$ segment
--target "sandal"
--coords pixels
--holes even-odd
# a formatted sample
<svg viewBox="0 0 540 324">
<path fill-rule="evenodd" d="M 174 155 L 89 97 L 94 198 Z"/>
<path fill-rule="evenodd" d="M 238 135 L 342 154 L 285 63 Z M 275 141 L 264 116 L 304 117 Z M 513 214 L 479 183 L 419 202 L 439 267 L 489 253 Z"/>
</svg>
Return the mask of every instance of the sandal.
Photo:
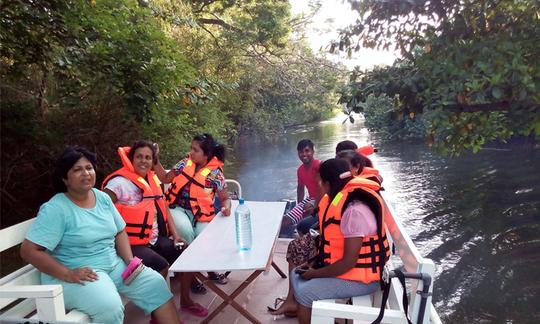
<svg viewBox="0 0 540 324">
<path fill-rule="evenodd" d="M 213 281 L 213 282 L 218 284 L 223 285 L 227 284 L 229 280 L 225 274 L 221 274 L 213 272 L 209 272 L 208 274 L 208 278 Z"/>
<path fill-rule="evenodd" d="M 268 306 L 267 305 L 267 310 L 270 312 L 274 312 L 278 310 L 281 305 L 286 301 L 284 300 L 286 299 L 279 297 L 275 299 L 274 303 L 274 307 Z M 295 312 L 285 312 L 281 315 L 292 318 L 297 317 L 297 313 Z"/>
<path fill-rule="evenodd" d="M 267 306 L 267 308 L 269 312 L 273 312 L 277 310 L 285 300 L 284 298 L 278 297 L 277 297 L 274 302 L 274 306 L 275 307 Z"/>
<path fill-rule="evenodd" d="M 206 288 L 203 284 L 196 280 L 195 279 L 191 285 L 190 289 L 192 293 L 197 294 L 203 295 L 207 293 L 207 289 Z"/>
<path fill-rule="evenodd" d="M 207 309 L 198 303 L 195 303 L 189 306 L 181 306 L 180 309 L 182 311 L 198 317 L 206 317 L 208 314 L 208 309 Z"/>
</svg>

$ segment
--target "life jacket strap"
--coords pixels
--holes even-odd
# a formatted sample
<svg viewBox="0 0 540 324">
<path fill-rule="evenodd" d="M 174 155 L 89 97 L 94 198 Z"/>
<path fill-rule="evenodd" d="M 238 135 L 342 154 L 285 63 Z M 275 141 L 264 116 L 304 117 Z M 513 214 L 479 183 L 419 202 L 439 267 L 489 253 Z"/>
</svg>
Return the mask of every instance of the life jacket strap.
<svg viewBox="0 0 540 324">
<path fill-rule="evenodd" d="M 327 214 L 330 206 L 330 202 L 329 202 L 326 207 L 323 214 L 321 225 L 320 241 L 319 246 L 319 253 L 318 251 L 319 258 L 325 266 L 329 264 L 328 262 L 324 261 L 325 259 L 330 257 L 324 257 L 325 254 L 327 254 L 324 250 L 325 245 L 329 245 L 330 243 L 329 241 L 325 239 L 325 229 L 324 224 L 326 221 Z"/>
<path fill-rule="evenodd" d="M 362 247 L 371 246 L 371 245 L 370 241 L 365 241 L 362 243 Z M 378 237 L 381 237 L 380 241 L 381 243 L 387 240 L 387 237 L 385 233 L 382 237 L 380 236 Z M 384 246 L 384 243 L 383 244 Z"/>
<path fill-rule="evenodd" d="M 341 223 L 341 221 L 340 220 L 336 220 L 336 219 L 332 217 L 333 218 L 330 218 L 324 222 L 323 223 L 323 229 L 327 227 L 328 225 L 332 224 L 336 225 L 340 225 Z"/>
<path fill-rule="evenodd" d="M 155 200 L 154 203 L 156 210 L 156 215 L 155 215 L 157 223 L 158 229 L 158 235 L 167 237 L 168 235 L 168 229 L 167 224 L 165 220 L 165 216 L 159 205 L 157 200 Z"/>
<path fill-rule="evenodd" d="M 372 238 L 371 237 L 369 241 L 370 247 L 370 251 L 369 256 L 371 257 L 372 273 L 376 273 L 377 271 L 377 262 L 376 258 L 377 254 L 375 251 L 375 240 Z"/>
<path fill-rule="evenodd" d="M 149 199 L 158 200 L 163 198 L 163 195 L 153 195 L 151 196 L 144 196 L 142 197 L 143 201 L 145 199 Z"/>
<path fill-rule="evenodd" d="M 177 188 L 177 186 L 175 182 L 172 182 L 170 186 L 168 191 L 165 194 L 165 198 L 167 202 L 172 203 L 176 199 L 177 195 L 178 194 L 174 194 L 174 192 Z"/>
<path fill-rule="evenodd" d="M 382 285 L 382 289 L 383 293 L 382 296 L 381 305 L 378 316 L 371 324 L 380 324 L 384 316 L 385 308 L 388 299 L 391 286 L 391 284 L 389 283 L 383 283 Z M 405 288 L 404 291 L 406 291 Z"/>
<path fill-rule="evenodd" d="M 176 191 L 178 187 L 175 182 L 172 183 L 166 195 L 166 200 L 171 203 L 175 201 L 182 190 L 182 189 L 191 184 L 194 184 L 204 189 L 204 184 L 199 183 L 196 179 L 187 174 L 183 169 L 181 173 L 181 175 L 182 175 L 188 180 L 184 186 L 183 187 Z M 190 199 L 191 201 L 191 196 Z"/>
<path fill-rule="evenodd" d="M 381 284 L 383 292 L 380 310 L 378 316 L 371 324 L 380 324 L 384 316 L 385 308 L 388 299 L 391 286 L 391 282 L 382 282 L 381 280 Z M 395 269 L 394 272 L 399 280 L 402 287 L 403 294 L 402 297 L 402 302 L 404 311 L 408 324 L 412 324 L 409 318 L 408 313 L 408 307 L 409 305 L 406 291 L 405 281 L 405 277 L 402 271 L 398 269 Z"/>
<path fill-rule="evenodd" d="M 126 232 L 128 236 L 136 237 L 141 239 L 149 237 L 149 234 L 145 234 L 141 235 L 140 233 L 136 233 Z"/>
<path fill-rule="evenodd" d="M 138 237 L 141 239 L 148 237 L 149 237 L 149 233 L 145 233 L 146 229 L 148 229 L 152 227 L 153 226 L 147 224 L 149 216 L 149 212 L 147 211 L 146 210 L 144 218 L 142 223 L 126 223 L 126 227 L 135 228 L 139 228 L 141 229 L 139 233 L 137 233 L 127 232 L 128 236 L 133 236 Z"/>
<path fill-rule="evenodd" d="M 213 204 L 209 207 L 211 207 L 211 212 L 209 213 L 203 213 L 199 205 L 196 206 L 196 210 L 194 214 L 194 220 L 193 224 L 195 225 L 195 224 L 201 216 L 206 216 L 210 217 L 215 215 L 215 208 Z"/>
<path fill-rule="evenodd" d="M 188 179 L 188 181 L 184 186 L 184 187 L 189 184 L 192 183 L 202 188 L 204 188 L 204 184 L 199 183 L 196 179 L 187 174 L 183 169 L 181 173 L 181 174 Z"/>
<path fill-rule="evenodd" d="M 369 263 L 356 263 L 355 268 L 369 268 L 373 269 L 373 265 Z"/>
<path fill-rule="evenodd" d="M 383 268 L 385 263 L 389 258 L 385 252 L 389 249 L 384 249 L 382 254 L 378 251 L 372 250 L 378 245 L 376 240 L 370 237 L 370 241 L 367 241 L 371 247 L 370 252 L 364 253 L 359 253 L 358 256 L 359 259 L 363 259 L 370 258 L 372 262 L 368 263 L 356 263 L 355 268 L 371 268 L 373 273 L 376 273 L 377 268 Z M 320 253 L 320 254 L 324 260 L 331 259 L 331 254 L 324 251 Z M 327 241 L 326 245 L 329 246 L 329 242 Z M 329 263 L 325 261 L 326 264 L 330 264 Z"/>
</svg>

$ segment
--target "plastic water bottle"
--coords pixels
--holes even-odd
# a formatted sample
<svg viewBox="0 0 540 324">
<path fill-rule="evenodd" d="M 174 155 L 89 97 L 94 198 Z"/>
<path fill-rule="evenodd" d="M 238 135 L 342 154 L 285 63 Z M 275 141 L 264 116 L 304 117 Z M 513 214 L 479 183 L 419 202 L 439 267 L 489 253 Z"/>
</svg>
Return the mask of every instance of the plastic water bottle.
<svg viewBox="0 0 540 324">
<path fill-rule="evenodd" d="M 241 198 L 235 212 L 236 236 L 236 240 L 239 250 L 243 251 L 250 250 L 252 246 L 252 232 L 250 211 L 248 207 L 244 204 L 244 199 Z"/>
</svg>

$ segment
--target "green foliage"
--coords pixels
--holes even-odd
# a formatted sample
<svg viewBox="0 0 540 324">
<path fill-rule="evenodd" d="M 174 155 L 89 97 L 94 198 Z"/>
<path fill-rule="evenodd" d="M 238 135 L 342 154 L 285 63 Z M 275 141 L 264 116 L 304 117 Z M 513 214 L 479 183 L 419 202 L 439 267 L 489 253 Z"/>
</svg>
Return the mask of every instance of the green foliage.
<svg viewBox="0 0 540 324">
<path fill-rule="evenodd" d="M 216 27 L 220 28 L 221 38 L 228 44 L 251 51 L 248 46 L 259 47 L 267 51 L 272 51 L 278 49 L 284 49 L 287 45 L 290 29 L 287 24 L 290 14 L 290 5 L 288 1 L 270 0 L 264 2 L 251 0 L 229 1 L 218 1 L 207 0 L 203 1 L 192 1 L 194 15 L 198 24 L 211 30 L 215 30 Z M 213 19 L 206 18 L 213 17 Z"/>
<path fill-rule="evenodd" d="M 481 146 L 492 140 L 505 140 L 514 135 L 538 135 L 540 96 L 540 66 L 537 61 L 540 54 L 537 36 L 540 32 L 540 17 L 534 0 L 474 1 L 452 0 L 443 2 L 407 1 L 392 1 L 386 2 L 372 1 L 352 2 L 354 7 L 362 16 L 361 24 L 353 26 L 342 32 L 341 48 L 358 48 L 362 46 L 381 48 L 393 46 L 400 50 L 404 59 L 387 68 L 381 68 L 367 72 L 355 71 L 351 85 L 351 91 L 342 98 L 353 109 L 371 93 L 399 96 L 398 110 L 419 115 L 429 112 L 434 121 L 429 132 L 428 140 L 445 153 L 456 154 L 465 149 L 479 150 Z"/>
<path fill-rule="evenodd" d="M 372 132 L 377 134 L 382 138 L 388 140 L 415 139 L 424 138 L 426 135 L 426 129 L 430 122 L 429 118 L 423 115 L 419 116 L 414 116 L 414 114 L 405 114 L 396 110 L 395 105 L 396 100 L 384 94 L 377 96 L 373 94 L 368 95 L 364 103 L 360 104 L 361 110 L 364 114 L 366 127 Z"/>
<path fill-rule="evenodd" d="M 269 63 L 265 64 L 257 64 L 250 66 L 240 83 L 240 87 L 244 95 L 236 99 L 243 106 L 249 108 L 239 113 L 232 112 L 232 117 L 238 127 L 240 134 L 253 135 L 268 139 L 278 136 L 287 127 L 311 122 L 327 118 L 337 109 L 335 92 L 343 83 L 344 72 L 343 68 L 327 60 L 313 55 L 306 45 L 296 44 L 296 50 L 291 53 Z"/>
<path fill-rule="evenodd" d="M 68 144 L 85 145 L 98 154 L 98 185 L 102 177 L 118 167 L 120 162 L 116 153 L 116 145 L 129 145 L 140 137 L 161 143 L 161 156 L 166 165 L 174 163 L 188 151 L 192 137 L 198 133 L 209 132 L 222 141 L 234 141 L 238 136 L 247 135 L 268 138 L 279 135 L 286 126 L 326 118 L 336 102 L 334 91 L 342 76 L 340 68 L 312 54 L 306 47 L 290 39 L 290 5 L 287 1 L 219 0 L 183 1 L 167 0 L 146 1 L 126 0 L 78 1 L 8 1 L 0 3 L 0 124 L 2 135 L 1 173 L 2 181 L 2 214 L 18 221 L 32 216 L 38 205 L 50 196 L 49 174 L 57 154 Z"/>
<path fill-rule="evenodd" d="M 393 123 L 391 116 L 394 110 L 393 101 L 385 93 L 377 97 L 373 94 L 371 94 L 366 98 L 366 102 L 356 107 L 361 107 L 365 118 L 365 126 L 372 132 L 380 134 L 384 138 L 389 138 L 393 136 L 391 130 Z"/>
</svg>

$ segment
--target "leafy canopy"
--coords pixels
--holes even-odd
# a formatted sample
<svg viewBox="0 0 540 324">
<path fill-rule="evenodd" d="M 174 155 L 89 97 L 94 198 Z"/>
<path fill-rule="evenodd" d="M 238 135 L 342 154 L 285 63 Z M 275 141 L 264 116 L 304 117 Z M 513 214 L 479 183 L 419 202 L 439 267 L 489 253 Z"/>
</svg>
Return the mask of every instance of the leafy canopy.
<svg viewBox="0 0 540 324">
<path fill-rule="evenodd" d="M 369 1 L 350 1 L 353 9 L 361 14 L 358 23 L 342 31 L 340 41 L 334 45 L 343 49 L 378 48 L 393 48 L 401 52 L 403 60 L 397 62 L 391 67 L 377 69 L 371 72 L 356 71 L 353 75 L 350 90 L 342 98 L 352 110 L 359 110 L 358 102 L 363 102 L 368 95 L 384 93 L 391 97 L 397 95 L 398 101 L 395 108 L 405 118 L 414 118 L 420 114 L 431 112 L 426 135 L 429 145 L 434 144 L 445 153 L 456 154 L 465 149 L 479 150 L 484 144 L 492 140 L 505 140 L 512 136 L 537 136 L 540 132 L 540 73 L 538 37 L 540 33 L 540 13 L 535 0 L 468 1 L 461 0 L 429 1 L 416 0 L 406 1 Z"/>
</svg>

